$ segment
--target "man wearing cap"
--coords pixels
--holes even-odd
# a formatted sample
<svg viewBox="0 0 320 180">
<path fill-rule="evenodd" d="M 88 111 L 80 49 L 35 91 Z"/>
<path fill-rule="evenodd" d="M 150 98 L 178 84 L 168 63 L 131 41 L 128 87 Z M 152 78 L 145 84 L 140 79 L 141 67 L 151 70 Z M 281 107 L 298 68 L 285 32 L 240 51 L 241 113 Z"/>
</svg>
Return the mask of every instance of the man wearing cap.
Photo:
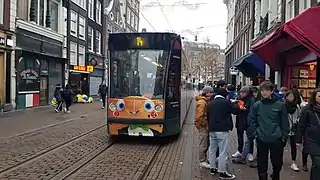
<svg viewBox="0 0 320 180">
<path fill-rule="evenodd" d="M 200 143 L 199 144 L 199 153 L 200 167 L 209 168 L 210 168 L 210 164 L 208 163 L 207 152 L 209 145 L 209 140 L 207 114 L 207 106 L 208 102 L 213 94 L 213 88 L 209 86 L 205 86 L 202 91 L 202 95 L 196 96 L 196 104 L 195 123 L 194 122 L 195 126 L 198 130 L 199 132 Z"/>
</svg>

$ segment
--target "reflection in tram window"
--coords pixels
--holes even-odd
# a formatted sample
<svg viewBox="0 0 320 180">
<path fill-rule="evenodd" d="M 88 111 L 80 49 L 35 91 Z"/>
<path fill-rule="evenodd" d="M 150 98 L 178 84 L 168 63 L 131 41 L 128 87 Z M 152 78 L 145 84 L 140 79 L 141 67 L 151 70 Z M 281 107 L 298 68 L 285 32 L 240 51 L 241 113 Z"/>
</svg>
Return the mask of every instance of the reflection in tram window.
<svg viewBox="0 0 320 180">
<path fill-rule="evenodd" d="M 161 50 L 128 50 L 124 51 L 118 51 L 111 53 L 111 60 L 118 65 L 111 66 L 111 75 L 112 75 L 110 84 L 112 92 L 110 93 L 111 97 L 118 98 L 129 96 L 143 96 L 147 97 L 151 99 L 163 99 L 164 95 L 164 84 L 165 62 L 167 61 L 169 52 Z"/>
</svg>

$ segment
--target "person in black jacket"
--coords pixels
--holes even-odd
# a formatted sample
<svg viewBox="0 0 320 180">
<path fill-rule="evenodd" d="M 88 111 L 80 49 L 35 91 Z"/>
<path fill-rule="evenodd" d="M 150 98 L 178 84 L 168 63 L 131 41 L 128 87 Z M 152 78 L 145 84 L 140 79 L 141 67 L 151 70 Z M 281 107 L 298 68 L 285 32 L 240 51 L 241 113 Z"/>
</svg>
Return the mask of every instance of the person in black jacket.
<svg viewBox="0 0 320 180">
<path fill-rule="evenodd" d="M 61 110 L 62 111 L 63 100 L 62 95 L 62 90 L 63 92 L 61 85 L 59 84 L 57 84 L 54 92 L 54 98 L 55 98 L 57 103 L 56 106 L 55 110 L 58 114 Z"/>
<path fill-rule="evenodd" d="M 310 98 L 308 105 L 302 109 L 301 115 L 300 118 L 298 125 L 298 130 L 296 136 L 296 140 L 297 146 L 301 146 L 302 140 L 303 137 L 304 139 L 304 146 L 305 152 L 310 154 L 311 156 L 312 164 L 310 176 L 310 180 L 319 180 L 320 178 L 320 130 L 319 132 L 320 126 L 320 89 L 315 89 L 317 90 L 314 90 Z"/>
<path fill-rule="evenodd" d="M 102 105 L 103 103 L 102 109 L 106 108 L 105 107 L 106 100 L 106 96 L 108 91 L 106 84 L 102 83 L 104 84 L 100 84 L 102 85 L 100 86 L 98 92 L 99 90 L 98 94 L 99 92 L 100 97 L 102 100 Z"/>
<path fill-rule="evenodd" d="M 252 93 L 250 93 L 250 87 L 246 86 L 244 86 L 239 90 L 240 96 L 236 99 L 240 100 L 244 102 L 244 108 L 240 110 L 239 114 L 236 117 L 236 123 L 235 127 L 237 128 L 238 146 L 238 151 L 231 156 L 234 158 L 239 158 L 242 156 L 244 144 L 244 133 L 246 130 L 248 126 L 247 121 L 247 119 L 251 105 L 252 104 L 254 100 L 253 101 Z"/>
<path fill-rule="evenodd" d="M 227 172 L 228 147 L 229 139 L 229 133 L 233 128 L 233 123 L 232 119 L 231 114 L 236 114 L 240 111 L 237 105 L 231 103 L 227 98 L 228 93 L 225 88 L 218 88 L 216 97 L 208 104 L 207 117 L 208 121 L 209 139 L 210 143 L 209 152 L 209 159 L 210 163 L 211 173 L 212 174 L 219 172 L 221 179 L 234 179 L 236 175 L 233 175 Z M 219 147 L 219 152 L 220 150 L 218 161 L 218 167 L 216 167 L 216 152 Z"/>
<path fill-rule="evenodd" d="M 65 110 L 63 110 L 67 113 L 70 113 L 70 107 L 72 103 L 72 100 L 75 94 L 74 93 L 72 90 L 70 85 L 68 83 L 63 91 L 63 98 L 65 102 L 66 106 Z"/>
</svg>

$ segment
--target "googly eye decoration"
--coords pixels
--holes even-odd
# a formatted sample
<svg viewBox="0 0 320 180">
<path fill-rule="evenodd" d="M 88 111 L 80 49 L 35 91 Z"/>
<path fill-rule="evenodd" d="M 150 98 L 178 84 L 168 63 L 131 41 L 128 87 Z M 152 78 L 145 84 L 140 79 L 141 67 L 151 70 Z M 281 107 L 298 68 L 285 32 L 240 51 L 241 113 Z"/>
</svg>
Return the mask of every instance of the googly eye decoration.
<svg viewBox="0 0 320 180">
<path fill-rule="evenodd" d="M 154 101 L 148 100 L 146 100 L 144 104 L 144 109 L 148 112 L 152 112 L 153 111 L 155 106 L 153 102 Z"/>
<path fill-rule="evenodd" d="M 117 110 L 122 111 L 125 109 L 125 104 L 123 100 L 121 99 L 119 100 L 118 100 L 116 104 Z"/>
</svg>

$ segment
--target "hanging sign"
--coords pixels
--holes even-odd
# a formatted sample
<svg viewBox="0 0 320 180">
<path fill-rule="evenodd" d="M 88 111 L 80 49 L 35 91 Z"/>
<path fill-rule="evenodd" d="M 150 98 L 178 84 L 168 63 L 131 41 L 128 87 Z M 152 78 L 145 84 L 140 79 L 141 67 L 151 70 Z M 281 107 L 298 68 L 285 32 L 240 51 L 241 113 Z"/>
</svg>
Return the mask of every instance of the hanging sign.
<svg viewBox="0 0 320 180">
<path fill-rule="evenodd" d="M 79 66 L 75 65 L 70 67 L 72 68 L 70 69 L 77 71 L 89 72 L 93 72 L 94 68 L 93 66 Z"/>
</svg>

